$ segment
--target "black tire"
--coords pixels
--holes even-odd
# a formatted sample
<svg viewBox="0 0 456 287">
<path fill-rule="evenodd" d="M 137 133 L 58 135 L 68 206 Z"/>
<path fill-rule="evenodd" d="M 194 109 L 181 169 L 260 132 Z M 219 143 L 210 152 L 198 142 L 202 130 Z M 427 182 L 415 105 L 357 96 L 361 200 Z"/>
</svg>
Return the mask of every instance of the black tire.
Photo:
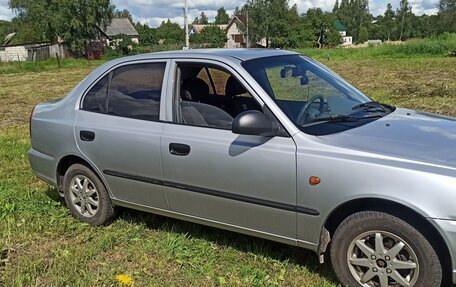
<svg viewBox="0 0 456 287">
<path fill-rule="evenodd" d="M 74 164 L 65 173 L 63 185 L 65 201 L 73 217 L 93 226 L 109 225 L 115 217 L 115 210 L 108 193 L 103 184 L 98 177 L 92 170 L 85 166 L 80 164 Z M 82 209 L 78 204 L 73 203 L 74 197 L 78 197 L 71 190 L 71 184 L 76 177 L 89 179 L 90 186 L 95 188 L 96 194 L 93 196 L 98 204 L 96 207 L 96 211 L 92 216 L 87 211 L 81 213 Z"/>
<path fill-rule="evenodd" d="M 362 274 L 366 274 L 370 270 L 376 274 L 369 282 L 376 282 L 380 283 L 380 276 L 385 277 L 386 271 L 396 274 L 394 269 L 388 269 L 389 264 L 395 264 L 393 259 L 383 253 L 381 256 L 377 254 L 375 239 L 378 233 L 381 235 L 381 241 L 386 250 L 391 250 L 385 242 L 391 246 L 396 245 L 399 241 L 406 245 L 402 250 L 395 258 L 409 262 L 414 261 L 418 269 L 412 269 L 404 270 L 397 268 L 401 272 L 417 272 L 410 276 L 416 282 L 411 286 L 418 287 L 440 287 L 442 280 L 442 267 L 439 259 L 433 247 L 424 236 L 409 224 L 399 218 L 386 213 L 373 211 L 363 211 L 352 215 L 345 219 L 340 225 L 335 232 L 331 244 L 330 254 L 332 265 L 337 276 L 344 286 L 355 287 L 364 286 L 359 282 Z M 375 251 L 375 255 L 362 255 L 370 252 L 365 253 L 358 247 L 359 241 L 363 242 L 369 247 L 371 251 Z M 350 258 L 360 259 L 369 263 L 369 267 L 362 267 L 349 263 Z M 390 280 L 388 286 L 403 286 L 401 285 L 391 285 L 393 279 L 387 275 L 385 280 Z M 361 255 L 353 257 L 353 251 Z M 395 237 L 402 240 L 394 241 Z M 359 238 L 358 245 L 354 242 Z M 357 275 L 352 275 L 353 271 Z M 411 248 L 412 252 L 408 252 Z M 414 256 L 409 255 L 414 253 Z"/>
</svg>

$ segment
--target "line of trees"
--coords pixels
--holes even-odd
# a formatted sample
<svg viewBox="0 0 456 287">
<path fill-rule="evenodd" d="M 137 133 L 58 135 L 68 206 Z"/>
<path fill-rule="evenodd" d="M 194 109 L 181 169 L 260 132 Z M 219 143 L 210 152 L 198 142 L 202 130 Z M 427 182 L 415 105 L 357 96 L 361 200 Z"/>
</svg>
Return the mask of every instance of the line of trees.
<svg viewBox="0 0 456 287">
<path fill-rule="evenodd" d="M 338 19 L 346 28 L 347 34 L 353 37 L 354 43 L 363 43 L 370 39 L 379 39 L 383 41 L 394 40 L 405 40 L 412 38 L 428 37 L 446 32 L 456 33 L 456 0 L 440 0 L 438 4 L 438 15 L 424 15 L 418 16 L 413 13 L 412 8 L 408 0 L 400 0 L 399 7 L 394 11 L 391 4 L 387 3 L 384 14 L 375 17 L 369 12 L 369 0 L 336 0 L 334 7 L 331 12 L 325 12 L 318 8 L 311 8 L 299 16 L 296 5 L 289 7 L 287 0 L 250 0 L 243 8 L 237 9 L 237 13 L 246 14 L 249 10 L 251 38 L 254 42 L 266 38 L 267 46 L 280 48 L 336 46 L 340 43 L 339 31 L 335 23 Z"/>
<path fill-rule="evenodd" d="M 440 0 L 438 6 L 438 15 L 422 15 L 418 16 L 413 13 L 410 3 L 406 0 L 401 0 L 398 8 L 395 12 L 389 2 L 384 13 L 384 14 L 373 18 L 373 22 L 370 28 L 369 33 L 371 38 L 386 40 L 405 40 L 411 38 L 423 38 L 448 32 L 452 33 L 456 32 L 456 1 L 452 0 Z"/>
</svg>

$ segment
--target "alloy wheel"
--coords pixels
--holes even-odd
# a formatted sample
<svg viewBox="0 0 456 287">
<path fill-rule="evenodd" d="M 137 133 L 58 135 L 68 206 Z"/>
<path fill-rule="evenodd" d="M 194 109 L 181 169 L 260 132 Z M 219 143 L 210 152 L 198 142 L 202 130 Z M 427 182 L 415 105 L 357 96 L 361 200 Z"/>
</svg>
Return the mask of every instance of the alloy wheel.
<svg viewBox="0 0 456 287">
<path fill-rule="evenodd" d="M 420 266 L 416 254 L 408 243 L 398 236 L 392 233 L 384 231 L 369 231 L 360 235 L 353 240 L 350 245 L 347 254 L 347 262 L 351 273 L 359 284 L 364 287 L 410 287 L 414 286 L 419 275 Z"/>
<path fill-rule="evenodd" d="M 70 182 L 70 197 L 71 203 L 78 212 L 83 216 L 88 217 L 92 217 L 98 212 L 99 202 L 99 197 L 98 192 L 95 186 L 91 180 L 85 176 L 81 175 L 74 176 Z"/>
</svg>

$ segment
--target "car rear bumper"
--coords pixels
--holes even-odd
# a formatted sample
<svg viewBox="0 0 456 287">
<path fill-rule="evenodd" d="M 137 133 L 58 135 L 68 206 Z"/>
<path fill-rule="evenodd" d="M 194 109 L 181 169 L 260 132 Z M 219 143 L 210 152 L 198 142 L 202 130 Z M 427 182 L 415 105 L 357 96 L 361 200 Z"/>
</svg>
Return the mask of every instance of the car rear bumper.
<svg viewBox="0 0 456 287">
<path fill-rule="evenodd" d="M 446 243 L 450 253 L 452 266 L 452 280 L 453 284 L 456 284 L 456 221 L 452 220 L 430 219 L 430 221 L 439 231 Z"/>
<path fill-rule="evenodd" d="M 32 169 L 38 177 L 42 179 L 53 186 L 57 186 L 56 173 L 56 160 L 49 156 L 39 152 L 31 148 L 28 153 L 29 161 Z"/>
</svg>

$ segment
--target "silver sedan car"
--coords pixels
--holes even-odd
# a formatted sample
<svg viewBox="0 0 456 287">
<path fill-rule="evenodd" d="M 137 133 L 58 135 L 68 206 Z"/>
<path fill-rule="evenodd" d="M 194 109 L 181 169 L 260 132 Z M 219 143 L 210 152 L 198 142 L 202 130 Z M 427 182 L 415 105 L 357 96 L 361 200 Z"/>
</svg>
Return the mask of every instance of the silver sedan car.
<svg viewBox="0 0 456 287">
<path fill-rule="evenodd" d="M 211 49 L 148 54 L 113 60 L 96 69 L 64 98 L 37 105 L 31 115 L 31 137 L 30 164 L 38 176 L 57 188 L 64 197 L 72 216 L 97 227 L 113 221 L 116 207 L 122 206 L 235 231 L 313 250 L 322 262 L 329 258 L 338 277 L 344 286 L 412 286 L 435 287 L 456 282 L 456 118 L 398 108 L 373 101 L 320 63 L 297 53 L 277 50 Z"/>
</svg>

